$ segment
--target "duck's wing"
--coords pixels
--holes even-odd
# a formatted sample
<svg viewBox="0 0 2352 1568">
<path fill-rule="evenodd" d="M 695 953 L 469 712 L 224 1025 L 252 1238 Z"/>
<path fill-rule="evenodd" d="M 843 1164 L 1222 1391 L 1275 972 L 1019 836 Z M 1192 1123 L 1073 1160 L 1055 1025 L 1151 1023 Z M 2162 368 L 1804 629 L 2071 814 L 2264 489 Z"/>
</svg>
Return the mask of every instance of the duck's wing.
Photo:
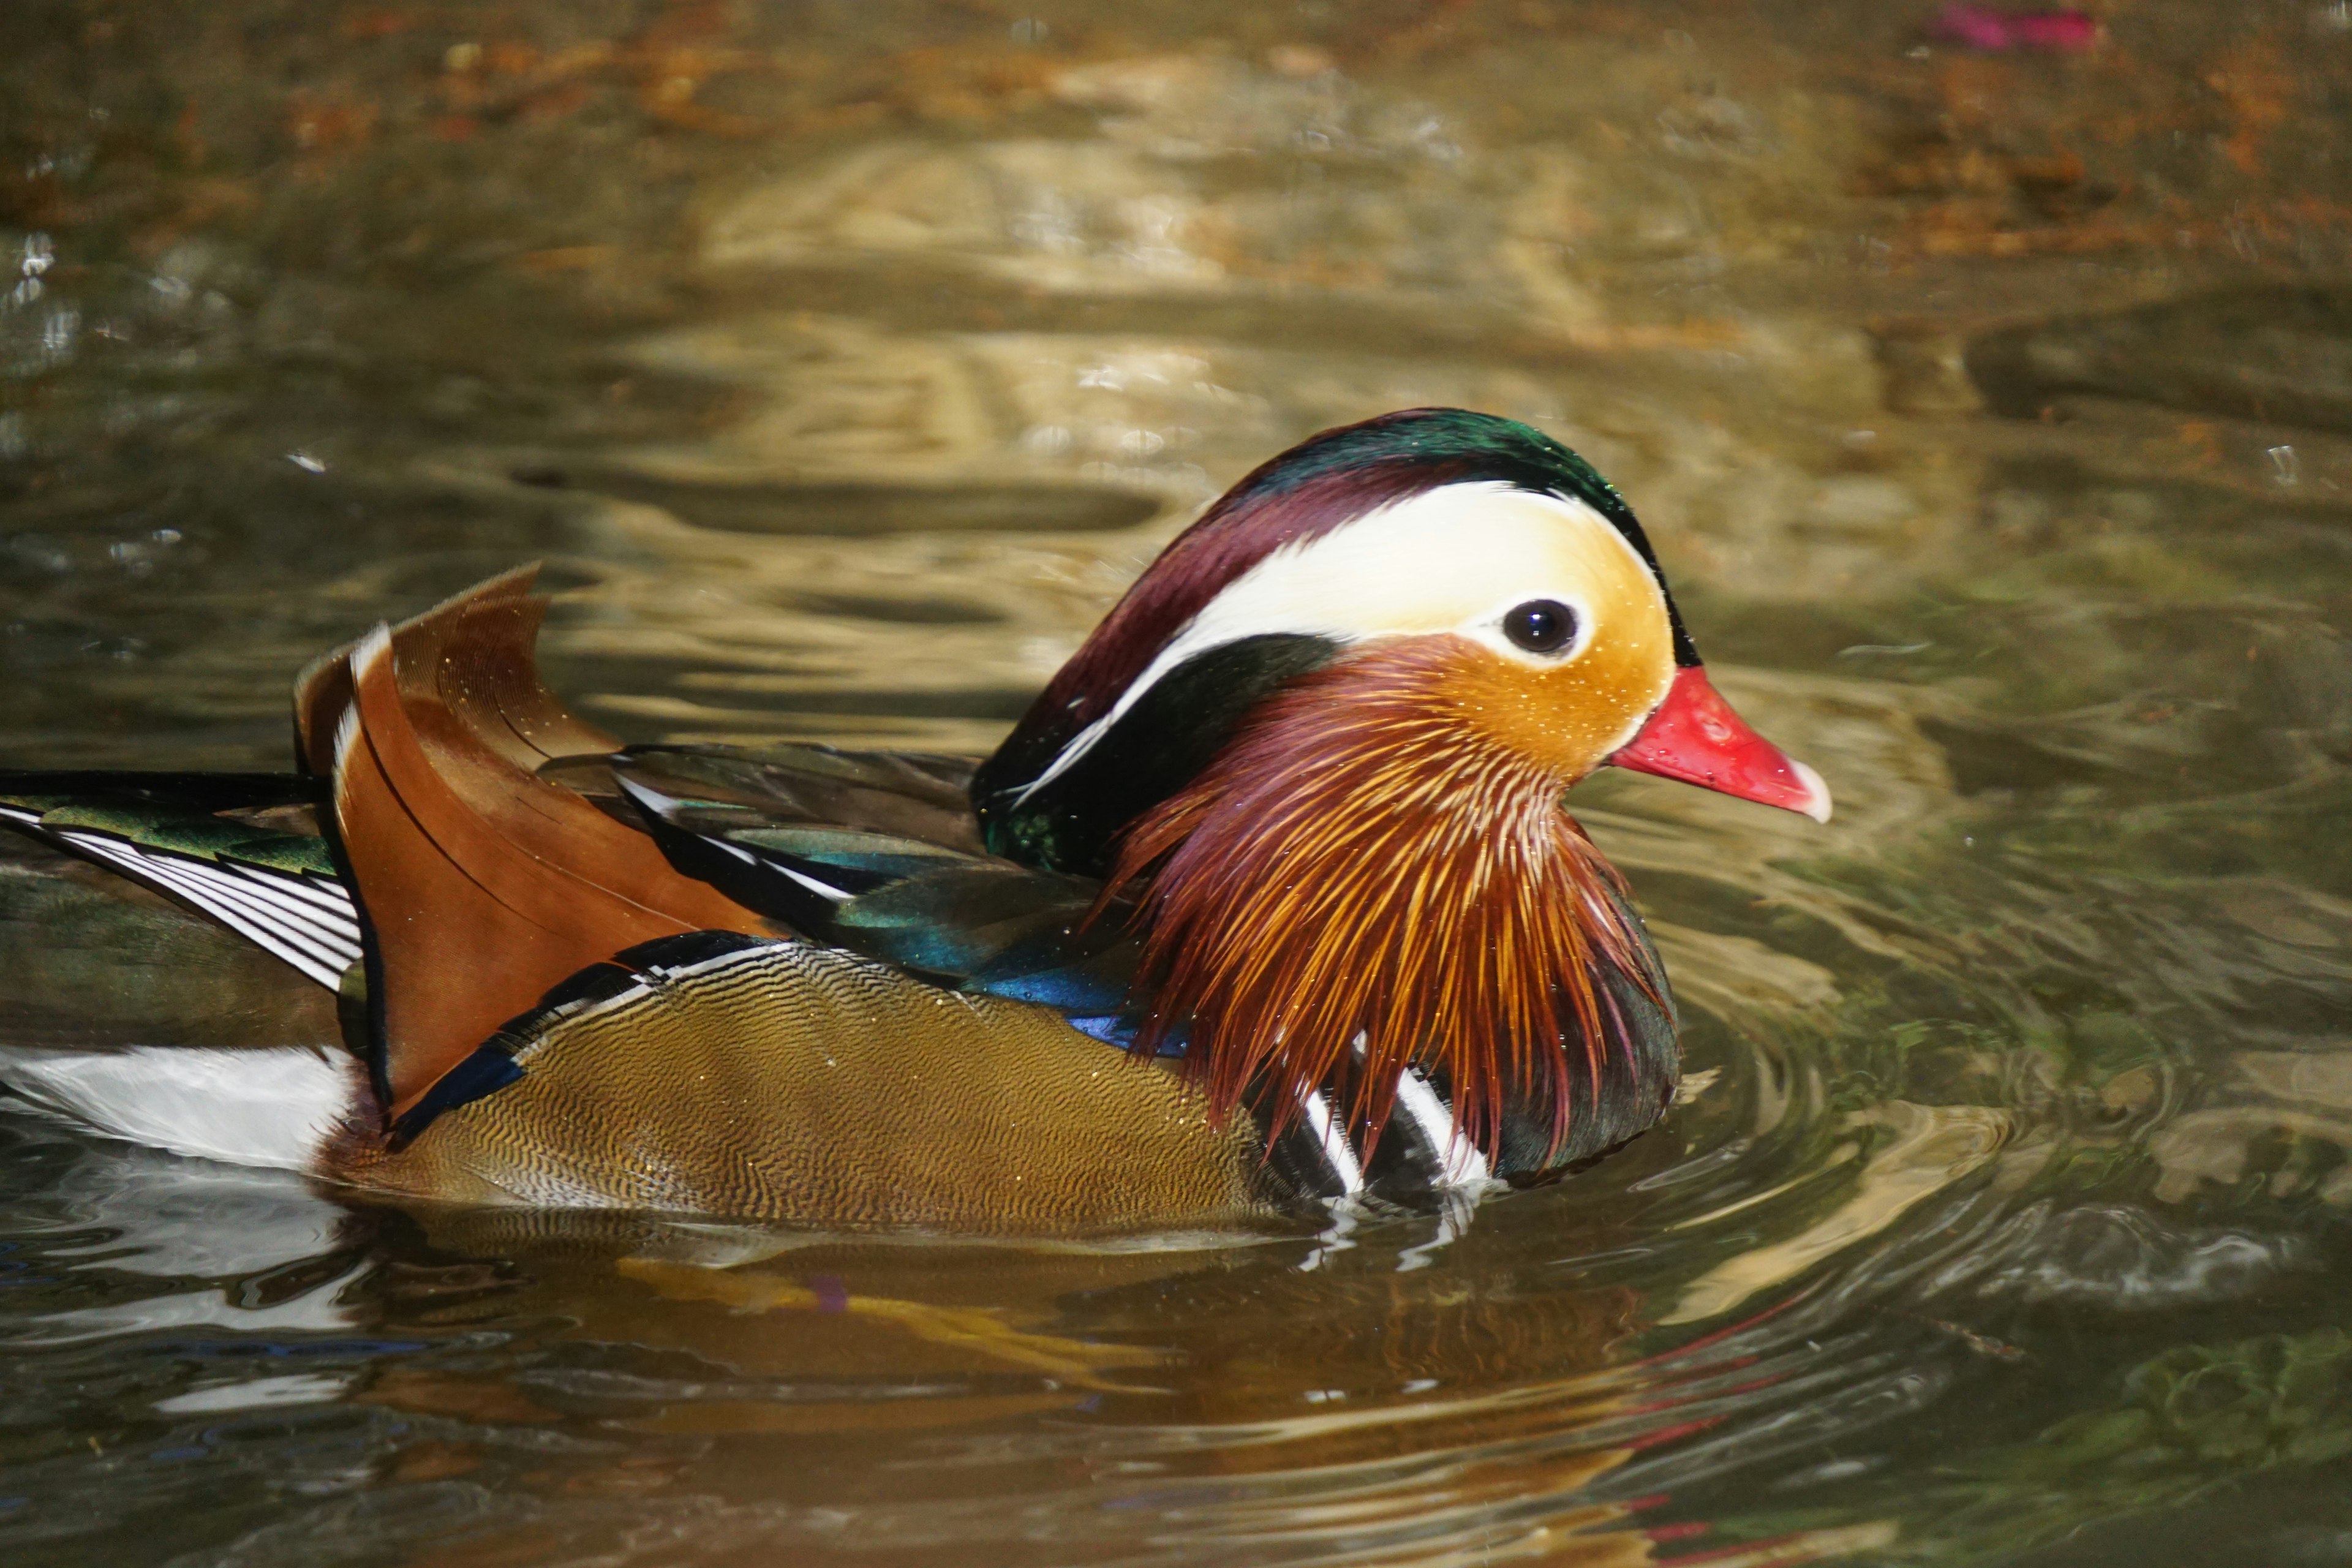
<svg viewBox="0 0 2352 1568">
<path fill-rule="evenodd" d="M 643 826 L 678 871 L 709 882 L 740 903 L 812 940 L 884 961 L 943 986 L 1053 1005 L 1097 1034 L 1111 1029 L 1126 1000 L 1136 955 L 1119 910 L 1091 919 L 1100 890 L 1097 882 L 1034 870 L 985 853 L 964 790 L 972 764 L 960 759 L 790 744 L 755 750 L 707 746 L 629 748 L 604 757 L 563 760 L 541 771 Z"/>
<path fill-rule="evenodd" d="M 626 749 L 568 714 L 538 679 L 530 650 L 544 608 L 527 570 L 491 581 L 398 626 L 383 627 L 312 668 L 297 694 L 300 753 L 332 778 L 331 836 L 360 910 L 380 1092 L 397 1117 L 489 1036 L 570 977 L 649 942 L 700 931 L 804 937 L 895 963 L 942 985 L 1054 1002 L 1074 1015 L 1116 1010 L 1126 994 L 1117 922 L 1081 930 L 1093 886 L 1045 877 L 984 855 L 963 792 L 970 765 L 947 759 L 791 747 L 753 753 L 699 746 Z"/>
<path fill-rule="evenodd" d="M 55 771 L 0 773 L 0 823 L 141 884 L 236 931 L 322 986 L 334 991 L 362 953 L 358 911 L 318 830 L 315 813 L 327 793 L 320 781 L 298 775 Z"/>
<path fill-rule="evenodd" d="M 687 801 L 752 814 L 772 826 L 820 825 L 906 839 L 965 856 L 985 854 L 966 791 L 975 763 L 969 759 L 922 753 L 848 750 L 815 743 L 784 742 L 759 748 L 686 744 L 611 747 L 587 756 L 561 758 L 541 767 L 541 775 L 611 805 L 618 799 Z"/>
</svg>

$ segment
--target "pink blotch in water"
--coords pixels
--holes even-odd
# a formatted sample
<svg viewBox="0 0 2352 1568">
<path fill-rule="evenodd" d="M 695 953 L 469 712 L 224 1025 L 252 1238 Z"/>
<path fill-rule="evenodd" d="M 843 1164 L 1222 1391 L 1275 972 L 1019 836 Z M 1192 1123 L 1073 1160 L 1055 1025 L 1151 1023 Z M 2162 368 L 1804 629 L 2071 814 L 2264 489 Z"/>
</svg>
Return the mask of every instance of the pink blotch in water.
<svg viewBox="0 0 2352 1568">
<path fill-rule="evenodd" d="M 1950 4 L 1940 12 L 1929 27 L 1933 36 L 1982 52 L 2081 52 L 2095 47 L 2101 37 L 2098 20 L 2086 13 L 2071 9 L 2043 12 L 2011 12 L 1972 4 Z"/>
</svg>

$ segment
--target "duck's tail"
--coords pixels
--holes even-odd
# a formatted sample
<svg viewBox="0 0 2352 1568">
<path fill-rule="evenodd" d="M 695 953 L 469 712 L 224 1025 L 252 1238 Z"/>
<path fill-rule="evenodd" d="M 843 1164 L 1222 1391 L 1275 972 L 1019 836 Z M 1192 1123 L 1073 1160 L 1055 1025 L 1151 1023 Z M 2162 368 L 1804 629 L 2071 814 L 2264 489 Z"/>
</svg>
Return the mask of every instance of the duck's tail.
<svg viewBox="0 0 2352 1568">
<path fill-rule="evenodd" d="M 180 1152 L 249 1165 L 306 1169 L 329 1132 L 356 1108 L 366 1077 L 357 1058 L 336 1047 L 336 993 L 358 970 L 361 942 L 357 914 L 315 827 L 320 784 L 299 775 L 56 772 L 0 772 L 0 826 L 114 875 L 101 886 L 10 857 L 0 868 L 0 953 L 13 982 L 0 1008 L 0 1084 L 25 1103 L 98 1132 Z M 205 921 L 118 891 L 126 883 L 144 889 Z M 276 965 L 211 931 L 206 922 L 226 928 L 278 961 Z"/>
<path fill-rule="evenodd" d="M 360 916 L 318 829 L 317 810 L 327 794 L 320 781 L 293 774 L 53 772 L 0 772 L 0 823 L 78 858 L 100 866 L 234 930 L 331 992 L 362 956 Z"/>
<path fill-rule="evenodd" d="M 240 935 L 313 984 L 310 1006 L 326 1019 L 308 1065 L 244 1050 L 197 1056 L 116 1033 L 97 1042 L 111 1054 L 85 1059 L 12 1027 L 10 999 L 0 988 L 0 1046 L 15 1050 L 0 1085 L 113 1133 L 189 1152 L 276 1164 L 284 1149 L 312 1143 L 319 1117 L 349 1102 L 337 1033 L 362 1070 L 363 1102 L 379 1125 L 406 1109 L 498 1028 L 573 973 L 644 942 L 706 929 L 768 931 L 762 918 L 672 867 L 648 836 L 539 773 L 551 760 L 612 752 L 620 742 L 573 718 L 538 679 L 531 650 L 547 601 L 530 593 L 534 568 L 495 578 L 402 624 L 381 626 L 306 670 L 295 697 L 297 773 L 0 773 L 0 824 L 141 886 Z"/>
</svg>

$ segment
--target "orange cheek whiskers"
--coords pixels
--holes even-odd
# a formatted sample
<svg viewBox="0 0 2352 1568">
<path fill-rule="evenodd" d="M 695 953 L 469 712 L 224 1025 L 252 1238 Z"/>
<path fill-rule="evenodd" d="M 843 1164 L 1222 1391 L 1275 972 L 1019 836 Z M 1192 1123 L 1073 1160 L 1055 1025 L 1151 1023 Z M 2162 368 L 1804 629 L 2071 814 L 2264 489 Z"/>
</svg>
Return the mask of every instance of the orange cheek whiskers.
<svg viewBox="0 0 2352 1568">
<path fill-rule="evenodd" d="M 1449 639 L 1412 639 L 1365 650 L 1270 699 L 1202 775 L 1130 827 L 1105 896 L 1133 895 L 1145 944 L 1138 991 L 1150 1004 L 1137 1048 L 1152 1051 L 1180 1029 L 1189 1035 L 1186 1058 L 1222 1115 L 1248 1097 L 1261 1102 L 1280 1131 L 1308 1090 L 1333 1082 L 1369 1152 L 1392 1110 L 1398 1073 L 1413 1065 L 1444 1075 L 1465 1134 L 1492 1153 L 1507 1112 L 1532 1108 L 1548 1119 L 1554 1150 L 1570 1138 L 1578 1105 L 1598 1111 L 1611 1089 L 1609 1046 L 1623 1026 L 1601 973 L 1612 970 L 1663 1005 L 1664 985 L 1622 914 L 1622 884 L 1559 807 L 1558 773 L 1466 727 L 1445 688 L 1464 655 Z"/>
</svg>

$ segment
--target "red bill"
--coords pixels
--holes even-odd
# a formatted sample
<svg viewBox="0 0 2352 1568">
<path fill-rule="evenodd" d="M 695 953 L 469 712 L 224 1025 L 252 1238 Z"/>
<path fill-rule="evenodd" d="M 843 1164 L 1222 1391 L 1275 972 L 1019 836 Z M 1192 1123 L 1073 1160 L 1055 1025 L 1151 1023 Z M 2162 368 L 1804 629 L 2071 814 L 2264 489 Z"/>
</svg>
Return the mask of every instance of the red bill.
<svg viewBox="0 0 2352 1568">
<path fill-rule="evenodd" d="M 1679 668 L 1666 698 L 1632 741 L 1606 759 L 1613 765 L 1688 783 L 1757 803 L 1798 812 L 1826 824 L 1832 805 L 1826 784 L 1813 769 L 1791 757 L 1757 734 L 1714 689 L 1701 666 Z"/>
</svg>

